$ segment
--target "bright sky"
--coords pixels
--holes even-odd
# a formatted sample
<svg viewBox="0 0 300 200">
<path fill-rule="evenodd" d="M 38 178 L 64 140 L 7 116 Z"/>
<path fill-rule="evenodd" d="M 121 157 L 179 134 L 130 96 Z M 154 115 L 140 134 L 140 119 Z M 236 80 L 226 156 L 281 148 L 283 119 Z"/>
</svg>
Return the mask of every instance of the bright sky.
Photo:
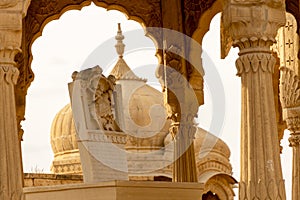
<svg viewBox="0 0 300 200">
<path fill-rule="evenodd" d="M 125 38 L 124 42 L 130 51 L 125 53 L 125 59 L 128 64 L 140 77 L 147 78 L 150 84 L 157 87 L 157 83 L 154 72 L 158 62 L 155 56 L 155 49 L 152 41 L 144 35 L 140 25 L 136 21 L 127 20 L 124 14 L 117 11 L 109 11 L 92 5 L 84 8 L 80 11 L 68 11 L 58 20 L 53 21 L 46 25 L 42 36 L 35 41 L 32 48 L 33 56 L 32 68 L 35 74 L 35 79 L 28 91 L 26 110 L 26 120 L 22 123 L 25 132 L 22 144 L 24 172 L 30 172 L 41 171 L 50 173 L 50 166 L 53 159 L 53 155 L 50 143 L 50 130 L 52 121 L 58 111 L 69 102 L 67 83 L 71 81 L 71 75 L 73 71 L 95 66 L 97 64 L 103 68 L 106 74 L 117 59 L 114 46 L 115 42 L 114 37 L 117 31 L 117 23 L 121 23 Z M 219 33 L 220 15 L 218 14 L 212 21 L 210 30 L 205 36 L 203 42 L 203 66 L 206 72 L 206 80 L 214 75 L 211 69 L 216 69 L 220 77 L 224 88 L 225 96 L 224 102 L 225 108 L 225 117 L 222 130 L 213 133 L 226 142 L 231 150 L 231 161 L 233 168 L 233 176 L 239 181 L 240 137 L 240 93 L 241 87 L 240 78 L 236 76 L 235 62 L 238 50 L 233 48 L 225 60 L 220 60 L 220 38 Z M 217 110 L 212 101 L 212 86 L 205 84 L 205 105 L 200 107 L 197 121 L 200 127 L 211 130 L 210 126 L 214 115 L 219 115 L 222 110 Z M 284 178 L 286 179 L 287 199 L 290 199 L 291 179 L 291 150 L 288 146 L 288 132 L 282 142 L 284 149 L 282 157 Z M 144 48 L 136 48 L 141 43 Z"/>
</svg>

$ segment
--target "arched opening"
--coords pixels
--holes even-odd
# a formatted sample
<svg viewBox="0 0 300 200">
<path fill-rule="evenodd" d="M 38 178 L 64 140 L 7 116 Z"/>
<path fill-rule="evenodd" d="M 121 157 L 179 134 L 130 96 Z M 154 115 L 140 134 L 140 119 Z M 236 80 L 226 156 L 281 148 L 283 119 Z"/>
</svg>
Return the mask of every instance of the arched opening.
<svg viewBox="0 0 300 200">
<path fill-rule="evenodd" d="M 217 194 L 214 193 L 210 191 L 202 195 L 202 200 L 220 200 Z"/>
<path fill-rule="evenodd" d="M 43 31 L 43 36 L 37 39 L 32 46 L 32 51 L 34 58 L 32 62 L 32 68 L 35 73 L 35 79 L 28 91 L 27 97 L 26 114 L 26 121 L 23 122 L 23 127 L 25 131 L 23 145 L 23 150 L 24 172 L 49 172 L 50 166 L 53 159 L 52 151 L 50 146 L 49 135 L 52 121 L 59 110 L 65 105 L 70 102 L 68 93 L 67 84 L 71 79 L 71 75 L 73 71 L 94 66 L 98 64 L 103 68 L 107 68 L 105 73 L 109 73 L 110 67 L 117 61 L 117 55 L 115 52 L 115 37 L 117 30 L 117 23 L 121 21 L 125 40 L 126 50 L 132 50 L 125 54 L 125 59 L 129 66 L 133 68 L 138 75 L 151 81 L 155 81 L 154 73 L 157 63 L 157 59 L 155 56 L 155 48 L 152 41 L 148 38 L 144 36 L 144 31 L 140 24 L 131 20 L 127 20 L 123 13 L 116 11 L 106 11 L 102 8 L 95 5 L 82 8 L 82 11 L 69 11 L 63 14 L 60 19 L 49 22 Z M 135 41 L 146 43 L 146 48 L 135 49 L 140 45 L 133 42 Z M 90 58 L 90 54 L 99 47 L 99 51 L 95 51 L 99 56 Z M 132 36 L 138 36 L 133 40 Z M 148 70 L 140 70 L 145 67 Z"/>
</svg>

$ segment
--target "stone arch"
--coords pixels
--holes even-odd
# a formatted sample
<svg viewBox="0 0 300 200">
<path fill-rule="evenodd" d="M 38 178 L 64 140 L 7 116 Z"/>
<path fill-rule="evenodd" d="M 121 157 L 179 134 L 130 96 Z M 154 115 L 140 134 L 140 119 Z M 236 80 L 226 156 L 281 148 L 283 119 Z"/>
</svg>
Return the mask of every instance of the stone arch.
<svg viewBox="0 0 300 200">
<path fill-rule="evenodd" d="M 129 20 L 133 20 L 139 22 L 144 29 L 147 27 L 160 27 L 161 25 L 160 16 L 161 14 L 158 8 L 159 4 L 152 3 L 147 6 L 147 1 L 142 1 L 142 3 L 134 3 L 129 0 L 124 1 L 110 0 L 103 1 L 95 0 L 69 0 L 59 1 L 59 3 L 49 0 L 43 0 L 39 1 L 32 1 L 28 9 L 27 15 L 24 20 L 24 30 L 23 36 L 27 49 L 22 49 L 28 53 L 28 66 L 30 66 L 32 59 L 31 51 L 31 47 L 33 43 L 37 38 L 41 36 L 44 28 L 48 23 L 54 20 L 58 19 L 66 12 L 70 10 L 80 10 L 84 7 L 89 5 L 93 2 L 98 6 L 104 8 L 108 10 L 117 10 L 121 12 L 126 15 Z M 147 35 L 156 43 L 153 35 L 145 30 Z M 151 8 L 147 13 L 144 8 L 148 6 Z"/>
<path fill-rule="evenodd" d="M 215 15 L 223 11 L 223 0 L 216 0 L 214 1 L 210 1 L 210 5 L 209 6 L 202 14 L 198 19 L 197 22 L 197 26 L 192 30 L 194 30 L 190 37 L 196 42 L 191 42 L 190 46 L 189 47 L 189 59 L 190 63 L 193 63 L 194 67 L 198 70 L 194 70 L 192 71 L 197 71 L 199 73 L 191 74 L 189 78 L 190 80 L 190 84 L 195 88 L 200 88 L 199 91 L 194 90 L 199 93 L 197 96 L 199 104 L 200 105 L 204 104 L 204 100 L 203 77 L 205 73 L 203 68 L 201 54 L 202 56 L 202 42 L 205 35 L 209 30 L 211 23 L 212 20 Z"/>
<path fill-rule="evenodd" d="M 207 182 L 206 180 L 205 185 L 203 193 L 204 194 L 210 191 L 211 192 L 216 194 L 220 199 L 225 200 L 233 200 L 234 198 L 233 185 L 237 183 L 237 181 L 229 175 L 228 174 L 220 173 L 216 173 L 215 175 L 208 177 L 207 178 Z"/>
<path fill-rule="evenodd" d="M 31 48 L 32 45 L 35 40 L 42 35 L 42 31 L 47 24 L 52 21 L 58 19 L 66 12 L 70 10 L 80 10 L 84 7 L 89 5 L 93 2 L 97 6 L 110 10 L 118 10 L 127 16 L 127 18 L 135 21 L 141 24 L 145 31 L 145 34 L 157 45 L 156 39 L 158 36 L 156 32 L 147 31 L 147 27 L 162 27 L 161 17 L 160 0 L 155 0 L 150 2 L 146 0 L 135 1 L 127 0 L 117 1 L 119 0 L 64 0 L 60 1 L 46 0 L 40 0 L 38 1 L 31 1 L 27 11 L 27 14 L 23 21 L 22 53 L 19 53 L 15 58 L 20 74 L 15 92 L 16 98 L 17 119 L 19 126 L 19 137 L 22 138 L 23 131 L 20 124 L 23 119 L 24 121 L 25 109 L 26 95 L 29 87 L 34 78 L 34 74 L 31 68 L 31 63 L 33 59 Z"/>
<path fill-rule="evenodd" d="M 192 38 L 198 42 L 198 43 L 202 44 L 202 39 L 203 41 L 204 36 L 209 30 L 211 22 L 214 16 L 219 13 L 222 12 L 223 9 L 222 0 L 216 0 L 209 9 L 204 12 L 201 16 L 198 22 L 198 26 L 196 30 L 193 33 Z"/>
</svg>

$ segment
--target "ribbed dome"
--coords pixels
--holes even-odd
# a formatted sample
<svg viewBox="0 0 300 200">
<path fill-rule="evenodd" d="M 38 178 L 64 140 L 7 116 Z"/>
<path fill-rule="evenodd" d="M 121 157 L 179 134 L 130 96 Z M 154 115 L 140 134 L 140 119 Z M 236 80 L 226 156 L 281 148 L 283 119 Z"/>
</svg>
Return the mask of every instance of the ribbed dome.
<svg viewBox="0 0 300 200">
<path fill-rule="evenodd" d="M 57 113 L 52 123 L 51 132 L 51 143 L 52 149 L 54 153 L 55 154 L 67 151 L 73 150 L 78 148 L 76 140 L 76 132 L 73 118 L 72 113 L 71 105 L 69 104 L 62 109 Z"/>
<path fill-rule="evenodd" d="M 200 158 L 207 156 L 207 154 L 213 153 L 218 154 L 223 157 L 227 159 L 230 157 L 230 150 L 226 143 L 219 138 L 215 136 L 207 131 L 201 128 L 197 127 L 197 130 L 195 134 L 194 145 L 195 154 L 198 154 Z M 172 142 L 172 137 L 170 134 L 165 138 L 164 142 L 165 146 L 166 146 Z"/>
<path fill-rule="evenodd" d="M 226 143 L 221 140 L 221 139 L 217 137 L 205 130 L 200 128 L 198 128 L 196 133 L 195 135 L 194 146 L 197 165 L 197 169 L 199 178 L 206 172 L 220 172 L 225 173 L 229 175 L 231 175 L 232 171 L 232 168 L 229 160 L 230 154 L 230 150 Z"/>
<path fill-rule="evenodd" d="M 62 109 L 57 113 L 52 123 L 51 132 L 51 143 L 52 149 L 54 153 L 54 159 L 51 168 L 51 172 L 58 174 L 82 174 L 81 162 L 80 161 L 80 156 L 76 139 L 76 132 L 73 118 L 72 113 L 71 105 L 69 104 Z"/>
<path fill-rule="evenodd" d="M 205 130 L 200 128 L 197 128 L 197 131 L 195 135 L 195 140 L 194 144 L 195 148 L 195 153 L 199 153 L 201 157 L 208 153 L 217 153 L 225 157 L 225 158 L 229 158 L 231 153 L 230 154 L 230 150 L 226 143 L 219 138 L 217 137 Z"/>
</svg>

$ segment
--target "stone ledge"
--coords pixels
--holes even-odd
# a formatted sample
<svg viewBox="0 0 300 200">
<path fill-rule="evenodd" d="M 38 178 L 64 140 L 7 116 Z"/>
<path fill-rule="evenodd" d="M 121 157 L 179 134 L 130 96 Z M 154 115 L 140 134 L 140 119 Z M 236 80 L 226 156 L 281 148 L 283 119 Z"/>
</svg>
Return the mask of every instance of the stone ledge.
<svg viewBox="0 0 300 200">
<path fill-rule="evenodd" d="M 68 174 L 54 174 L 38 173 L 24 173 L 24 179 L 37 179 L 35 178 L 42 179 L 47 179 L 64 180 L 83 180 L 83 176 L 82 175 Z"/>
<path fill-rule="evenodd" d="M 23 189 L 24 193 L 24 200 L 49 200 L 53 199 L 58 200 L 64 200 L 67 198 L 71 198 L 73 200 L 120 200 L 180 200 L 201 200 L 202 193 L 204 188 L 204 184 L 198 183 L 183 183 L 161 182 L 154 182 L 150 181 L 145 182 L 129 181 L 112 181 L 110 182 L 103 182 L 95 184 L 78 184 L 54 186 L 28 187 Z"/>
</svg>

